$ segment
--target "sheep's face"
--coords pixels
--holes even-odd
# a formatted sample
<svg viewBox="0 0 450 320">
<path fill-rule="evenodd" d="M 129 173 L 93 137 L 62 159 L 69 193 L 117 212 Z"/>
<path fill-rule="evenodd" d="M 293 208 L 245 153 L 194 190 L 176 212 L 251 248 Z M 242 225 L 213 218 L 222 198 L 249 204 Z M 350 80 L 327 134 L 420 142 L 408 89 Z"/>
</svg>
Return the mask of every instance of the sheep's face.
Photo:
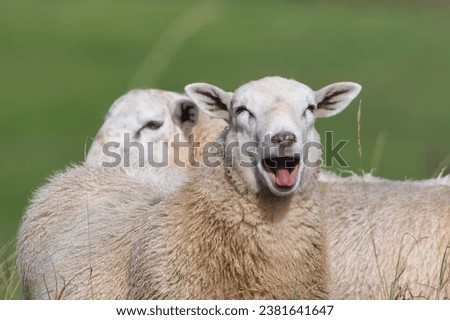
<svg viewBox="0 0 450 320">
<path fill-rule="evenodd" d="M 89 164 L 110 164 L 117 160 L 118 156 L 112 156 L 112 152 L 121 156 L 120 166 L 131 167 L 147 167 L 153 163 L 163 163 L 166 159 L 169 165 L 173 163 L 173 155 L 170 144 L 178 133 L 179 141 L 186 141 L 197 121 L 198 115 L 198 108 L 184 96 L 176 93 L 150 89 L 146 90 L 139 89 L 130 91 L 115 101 L 108 113 L 104 123 L 96 137 L 85 161 Z"/>
<path fill-rule="evenodd" d="M 230 104 L 231 116 L 230 122 L 240 145 L 255 143 L 256 159 L 255 172 L 258 177 L 271 192 L 277 195 L 286 195 L 292 193 L 299 187 L 305 168 L 303 157 L 307 156 L 302 147 L 309 141 L 314 141 L 318 139 L 314 129 L 315 118 L 313 114 L 315 107 L 314 92 L 306 86 L 297 82 L 280 78 L 265 78 L 265 79 L 248 83 L 237 89 L 234 93 Z"/>
<path fill-rule="evenodd" d="M 338 113 L 346 107 L 356 96 L 360 90 L 360 86 L 353 83 L 338 83 L 324 88 L 315 92 L 307 86 L 292 80 L 276 77 L 269 77 L 250 82 L 240 87 L 232 94 L 210 85 L 204 84 L 193 84 L 186 87 L 186 93 L 203 111 L 211 116 L 225 119 L 229 124 L 228 142 L 237 142 L 240 153 L 237 157 L 233 153 L 233 159 L 237 159 L 241 162 L 237 169 L 248 183 L 257 185 L 251 189 L 257 192 L 266 187 L 275 195 L 284 196 L 291 194 L 297 190 L 304 180 L 305 172 L 308 168 L 308 164 L 315 164 L 320 157 L 319 137 L 314 127 L 316 117 L 327 117 Z M 241 166 L 245 161 L 245 167 Z"/>
</svg>

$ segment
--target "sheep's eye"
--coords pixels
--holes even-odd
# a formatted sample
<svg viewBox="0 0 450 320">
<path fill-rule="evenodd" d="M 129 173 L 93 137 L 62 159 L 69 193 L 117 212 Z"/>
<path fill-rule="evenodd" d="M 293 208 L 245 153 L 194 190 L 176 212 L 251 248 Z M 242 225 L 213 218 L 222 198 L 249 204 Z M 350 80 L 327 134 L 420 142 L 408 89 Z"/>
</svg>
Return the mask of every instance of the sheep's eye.
<svg viewBox="0 0 450 320">
<path fill-rule="evenodd" d="M 317 107 L 317 106 L 313 104 L 309 104 L 307 108 L 307 110 L 308 110 L 314 113 L 316 111 Z"/>
<path fill-rule="evenodd" d="M 236 108 L 234 112 L 237 117 L 238 115 L 244 112 L 247 112 L 249 116 L 250 117 L 254 118 L 254 114 L 248 110 L 245 106 L 240 106 Z"/>
<path fill-rule="evenodd" d="M 163 124 L 163 122 L 161 121 L 149 121 L 136 132 L 135 137 L 136 139 L 140 137 L 141 131 L 146 129 L 155 130 L 159 129 Z"/>
<path fill-rule="evenodd" d="M 238 115 L 246 111 L 248 112 L 248 109 L 244 106 L 240 106 L 236 108 L 235 111 L 235 115 Z"/>
<path fill-rule="evenodd" d="M 163 124 L 163 122 L 159 121 L 150 121 L 146 123 L 140 130 L 144 129 L 148 129 L 155 130 L 160 128 Z"/>
</svg>

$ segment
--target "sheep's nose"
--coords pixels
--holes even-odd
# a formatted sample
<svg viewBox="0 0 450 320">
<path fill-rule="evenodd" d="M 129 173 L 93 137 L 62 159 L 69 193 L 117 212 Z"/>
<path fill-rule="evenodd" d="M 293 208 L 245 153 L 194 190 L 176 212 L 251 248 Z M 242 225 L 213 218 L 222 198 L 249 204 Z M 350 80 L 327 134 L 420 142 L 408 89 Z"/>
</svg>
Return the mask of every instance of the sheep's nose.
<svg viewBox="0 0 450 320">
<path fill-rule="evenodd" d="M 275 135 L 271 138 L 271 142 L 274 143 L 279 144 L 284 143 L 291 144 L 297 141 L 295 134 L 291 133 L 293 132 L 284 131 Z"/>
</svg>

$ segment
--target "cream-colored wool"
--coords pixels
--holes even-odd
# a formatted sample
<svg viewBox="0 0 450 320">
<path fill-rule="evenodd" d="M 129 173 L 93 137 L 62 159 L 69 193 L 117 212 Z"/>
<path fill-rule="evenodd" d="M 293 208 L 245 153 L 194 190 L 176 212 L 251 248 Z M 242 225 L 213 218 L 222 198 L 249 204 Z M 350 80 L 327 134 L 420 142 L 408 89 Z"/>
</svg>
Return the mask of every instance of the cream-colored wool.
<svg viewBox="0 0 450 320">
<path fill-rule="evenodd" d="M 112 169 L 100 167 L 76 166 L 59 173 L 49 179 L 48 183 L 36 192 L 25 215 L 19 232 L 18 251 L 20 272 L 25 298 L 42 299 L 122 299 L 127 297 L 123 290 L 127 285 L 127 263 L 130 257 L 131 245 L 137 227 L 141 222 L 146 208 L 159 201 L 163 195 L 171 193 L 183 183 L 186 171 L 175 168 L 163 168 L 153 173 L 155 179 L 145 181 L 128 176 L 121 168 Z M 160 179 L 167 179 L 173 182 L 171 186 L 162 187 Z"/>
<path fill-rule="evenodd" d="M 319 180 L 321 198 L 320 203 L 325 216 L 329 249 L 331 284 L 331 299 L 416 299 L 425 298 L 429 299 L 450 298 L 450 200 L 450 176 L 420 181 L 393 181 L 374 177 L 369 174 L 345 178 L 329 173 L 322 173 Z"/>
<path fill-rule="evenodd" d="M 284 196 L 277 196 L 269 191 L 268 182 L 261 183 L 249 170 L 232 170 L 228 176 L 226 167 L 200 169 L 186 184 L 186 170 L 175 168 L 168 168 L 155 173 L 154 179 L 138 179 L 133 175 L 124 174 L 122 168 L 108 169 L 95 166 L 88 168 L 76 167 L 59 174 L 37 192 L 24 218 L 19 235 L 19 264 L 26 297 L 43 299 L 116 299 L 152 297 L 179 298 L 243 298 L 247 297 L 264 298 L 326 298 L 327 270 L 325 244 L 321 217 L 313 200 L 316 170 L 301 168 L 301 181 L 288 191 L 276 190 Z M 341 111 L 359 93 L 359 86 L 347 83 L 333 85 L 313 93 L 308 87 L 280 78 L 267 78 L 264 82 L 287 95 L 283 105 L 279 99 L 272 115 L 278 116 L 280 107 L 293 112 L 291 125 L 297 122 L 298 138 L 315 140 L 319 138 L 312 125 L 314 119 L 312 115 L 325 116 Z M 322 102 L 314 111 L 307 105 L 296 103 L 306 98 L 312 103 Z M 168 274 L 173 276 L 166 285 L 159 280 Z M 154 283 L 155 293 L 141 285 Z M 149 248 L 152 243 L 151 235 L 162 241 Z M 151 273 L 141 284 L 139 280 L 147 271 Z M 252 83 L 259 89 L 264 88 L 261 82 Z M 227 138 L 237 139 L 232 130 Z M 168 203 L 175 206 L 172 215 Z M 292 95 L 285 92 L 292 92 L 293 87 L 298 91 Z M 71 198 L 80 199 L 75 202 L 67 201 Z M 144 259 L 142 249 L 150 260 Z M 212 224 L 212 229 L 201 229 Z M 164 196 L 164 205 L 158 204 Z M 264 96 L 258 92 L 256 99 Z M 214 269 L 217 274 L 207 274 Z M 183 192 L 177 191 L 183 184 Z M 298 187 L 301 193 L 293 193 Z M 232 291 L 231 284 L 238 285 Z M 160 285 L 168 286 L 161 291 Z M 256 98 L 247 94 L 246 98 Z"/>
<path fill-rule="evenodd" d="M 181 190 L 150 209 L 140 230 L 140 235 L 133 251 L 130 274 L 130 280 L 132 288 L 130 298 L 135 299 L 289 299 L 293 297 L 304 299 L 326 299 L 328 277 L 326 257 L 325 238 L 320 214 L 312 197 L 305 193 L 281 198 L 269 193 L 261 193 L 257 196 L 238 192 L 222 168 L 201 171 Z"/>
<path fill-rule="evenodd" d="M 26 297 L 39 299 L 52 298 L 113 298 L 120 297 L 121 291 L 117 291 L 118 284 L 123 284 L 118 275 L 122 275 L 126 268 L 120 260 L 115 261 L 113 257 L 128 252 L 124 259 L 129 256 L 129 251 L 124 251 L 131 240 L 126 240 L 133 221 L 139 219 L 133 208 L 127 208 L 126 212 L 119 214 L 121 206 L 130 203 L 130 192 L 136 196 L 141 192 L 147 192 L 148 203 L 152 203 L 168 192 L 172 192 L 181 185 L 185 178 L 184 167 L 175 168 L 173 153 L 169 153 L 169 167 L 163 168 L 150 167 L 147 162 L 140 168 L 137 153 L 130 153 L 130 167 L 125 167 L 123 161 L 115 168 L 104 168 L 102 162 L 111 160 L 102 152 L 103 144 L 109 142 L 123 143 L 123 135 L 128 132 L 132 142 L 140 142 L 147 153 L 147 142 L 153 142 L 156 150 L 160 150 L 164 140 L 171 142 L 178 133 L 181 141 L 186 141 L 197 120 L 197 108 L 184 95 L 152 89 L 146 90 L 139 89 L 130 91 L 117 100 L 110 109 L 105 121 L 88 153 L 86 164 L 69 168 L 51 178 L 48 183 L 36 192 L 25 214 L 19 233 L 18 244 L 20 272 Z M 187 161 L 188 152 L 180 152 L 180 160 Z M 123 159 L 125 152 L 122 146 L 116 150 Z M 148 126 L 152 122 L 161 123 L 160 127 Z M 96 285 L 100 292 L 95 291 L 92 281 L 103 286 Z"/>
<path fill-rule="evenodd" d="M 135 299 L 288 299 L 292 297 L 303 299 L 322 299 L 328 296 L 328 268 L 326 258 L 326 244 L 322 218 L 314 199 L 318 168 L 305 167 L 302 162 L 290 173 L 295 181 L 274 179 L 261 161 L 254 167 L 238 166 L 239 161 L 248 159 L 238 152 L 226 151 L 224 164 L 216 168 L 202 168 L 195 172 L 192 177 L 178 192 L 147 208 L 148 212 L 143 219 L 137 242 L 133 247 L 129 279 L 131 287 L 130 298 Z M 282 132 L 291 148 L 282 148 L 274 142 L 269 155 L 275 159 L 294 155 L 306 156 L 301 149 L 303 143 L 319 140 L 313 125 L 315 117 L 324 117 L 333 115 L 344 109 L 359 92 L 360 86 L 350 83 L 335 84 L 315 92 L 298 82 L 277 77 L 269 77 L 243 85 L 232 94 L 207 84 L 187 85 L 186 92 L 202 111 L 212 116 L 224 119 L 230 124 L 223 137 L 225 144 L 236 143 L 240 146 L 249 141 L 259 142 L 268 133 L 276 134 Z M 286 187 L 280 187 L 279 183 L 286 183 Z"/>
<path fill-rule="evenodd" d="M 198 122 L 193 131 L 194 135 L 195 142 L 199 142 L 194 151 L 194 156 L 196 161 L 200 166 L 204 164 L 204 157 L 203 159 L 205 149 L 219 138 L 220 133 L 223 131 L 227 124 L 224 120 L 212 118 L 208 116 L 202 112 L 200 112 L 198 118 Z"/>
</svg>

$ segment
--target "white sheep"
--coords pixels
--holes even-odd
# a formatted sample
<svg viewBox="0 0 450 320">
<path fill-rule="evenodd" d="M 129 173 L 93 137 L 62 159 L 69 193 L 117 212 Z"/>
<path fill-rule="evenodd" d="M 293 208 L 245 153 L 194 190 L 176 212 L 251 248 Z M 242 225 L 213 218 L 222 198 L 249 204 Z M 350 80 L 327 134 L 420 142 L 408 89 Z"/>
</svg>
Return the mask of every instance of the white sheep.
<svg viewBox="0 0 450 320">
<path fill-rule="evenodd" d="M 332 116 L 345 108 L 359 94 L 360 86 L 353 83 L 336 83 L 315 92 L 303 84 L 278 77 L 268 77 L 242 85 L 232 94 L 209 84 L 193 84 L 186 87 L 186 93 L 205 114 L 222 119 L 230 123 L 222 138 L 225 146 L 223 162 L 219 167 L 198 169 L 180 190 L 154 205 L 147 205 L 140 194 L 132 203 L 143 202 L 134 210 L 146 212 L 136 228 L 139 232 L 132 254 L 129 275 L 130 291 L 129 298 L 138 299 L 287 299 L 293 297 L 304 299 L 324 298 L 328 296 L 328 273 L 324 227 L 318 205 L 314 202 L 318 168 L 305 166 L 306 158 L 320 158 L 319 149 L 302 149 L 306 142 L 318 142 L 319 138 L 314 126 L 315 118 Z M 250 145 L 249 153 L 243 153 L 238 150 Z M 129 211 L 125 205 L 123 211 Z"/>
<path fill-rule="evenodd" d="M 103 124 L 95 138 L 88 152 L 86 159 L 86 165 L 100 165 L 106 167 L 123 167 L 126 172 L 131 175 L 151 174 L 153 169 L 158 169 L 167 154 L 166 163 L 173 162 L 174 150 L 168 143 L 174 141 L 174 136 L 178 134 L 181 142 L 186 142 L 198 120 L 198 108 L 183 94 L 155 89 L 135 89 L 128 92 L 116 100 L 108 111 Z M 187 159 L 189 152 L 193 152 L 192 148 L 179 148 L 180 158 Z"/>
<path fill-rule="evenodd" d="M 213 119 L 203 113 L 199 114 L 195 105 L 183 94 L 155 89 L 136 89 L 130 91 L 116 100 L 108 111 L 103 124 L 87 153 L 86 164 L 108 166 L 120 157 L 121 160 L 119 166 L 124 168 L 127 174 L 144 176 L 151 175 L 155 167 L 148 162 L 149 147 L 153 147 L 151 151 L 153 161 L 160 163 L 165 150 L 165 145 L 160 143 L 153 143 L 160 141 L 173 141 L 174 134 L 179 133 L 182 142 L 192 133 L 192 143 L 189 150 L 185 148 L 179 148 L 183 158 L 193 155 L 194 162 L 185 161 L 188 168 L 193 164 L 200 165 L 203 160 L 203 148 L 206 143 L 215 141 L 227 123 L 220 119 Z M 131 144 L 139 143 L 142 147 L 141 152 L 135 145 L 124 151 L 124 141 L 128 135 Z M 169 153 L 173 158 L 173 149 L 169 145 Z M 124 159 L 128 159 L 126 167 Z"/>
<path fill-rule="evenodd" d="M 325 217 L 328 238 L 331 281 L 331 297 L 335 299 L 373 299 L 450 298 L 450 202 L 450 176 L 420 181 L 393 181 L 374 177 L 369 174 L 344 178 L 330 173 L 323 173 L 320 177 L 320 193 L 322 197 L 320 201 Z"/>
<path fill-rule="evenodd" d="M 184 168 L 174 168 L 173 153 L 169 153 L 169 168 L 153 168 L 146 163 L 139 168 L 139 158 L 136 153 L 130 153 L 130 167 L 124 165 L 123 158 L 126 154 L 123 144 L 123 133 L 129 133 L 131 141 L 140 142 L 147 152 L 147 142 L 153 142 L 153 149 L 161 151 L 164 141 L 172 142 L 175 134 L 179 134 L 181 142 L 186 140 L 197 120 L 197 107 L 182 94 L 153 90 L 132 90 L 117 100 L 111 108 L 88 154 L 85 165 L 72 167 L 55 175 L 49 182 L 35 193 L 23 219 L 18 238 L 19 264 L 25 297 L 42 299 L 49 298 L 109 298 L 120 297 L 120 293 L 115 290 L 121 282 L 114 274 L 120 274 L 114 258 L 126 252 L 125 260 L 130 254 L 126 250 L 127 224 L 138 216 L 130 206 L 126 213 L 115 210 L 129 203 L 129 192 L 136 196 L 144 191 L 149 195 L 148 204 L 158 201 L 166 193 L 176 190 L 183 183 L 185 175 Z M 111 161 L 103 151 L 103 143 L 114 142 L 122 144 L 114 151 L 122 158 L 118 167 L 108 168 L 101 165 L 103 161 Z M 93 288 L 97 281 L 104 284 L 104 290 L 96 295 Z M 180 161 L 186 161 L 185 154 L 180 154 Z M 102 265 L 106 260 L 108 265 Z"/>
<path fill-rule="evenodd" d="M 181 185 L 185 176 L 186 170 L 171 167 L 161 168 L 153 173 L 154 179 L 141 180 L 124 173 L 122 169 L 113 169 L 100 167 L 76 166 L 58 174 L 51 178 L 48 183 L 36 192 L 23 220 L 18 237 L 18 256 L 21 280 L 26 298 L 41 299 L 117 299 L 124 298 L 122 289 L 127 282 L 127 262 L 130 256 L 131 244 L 135 232 L 132 228 L 141 222 L 144 213 L 139 206 L 143 200 L 149 206 L 159 201 L 163 195 L 171 192 Z M 172 187 L 161 188 L 161 180 L 172 181 Z M 140 198 L 139 203 L 134 202 L 136 198 Z"/>
</svg>

